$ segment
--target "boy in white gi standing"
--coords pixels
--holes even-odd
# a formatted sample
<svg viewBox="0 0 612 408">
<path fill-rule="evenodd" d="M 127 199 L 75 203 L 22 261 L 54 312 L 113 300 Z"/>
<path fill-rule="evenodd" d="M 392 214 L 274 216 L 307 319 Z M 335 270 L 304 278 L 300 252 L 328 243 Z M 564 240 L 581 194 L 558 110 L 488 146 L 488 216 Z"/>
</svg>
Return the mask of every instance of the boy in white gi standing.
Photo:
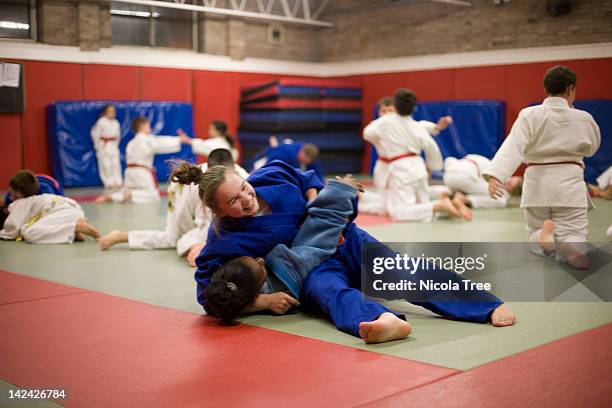
<svg viewBox="0 0 612 408">
<path fill-rule="evenodd" d="M 99 118 L 91 130 L 91 137 L 95 148 L 98 165 L 99 175 L 105 188 L 119 188 L 122 184 L 122 179 L 119 148 L 120 136 L 120 124 L 115 118 L 116 114 L 115 109 L 112 105 L 106 105 L 103 109 Z"/>
<path fill-rule="evenodd" d="M 115 193 L 102 195 L 95 200 L 99 203 L 110 202 L 125 202 L 130 201 L 136 204 L 146 204 L 158 202 L 160 198 L 153 162 L 156 154 L 162 154 L 175 153 L 181 151 L 181 143 L 190 139 L 185 134 L 179 137 L 167 136 L 157 136 L 152 134 L 149 121 L 143 117 L 138 117 L 132 122 L 132 127 L 136 135 L 127 145 L 126 152 L 127 167 L 125 171 L 125 180 L 123 189 Z"/>
<path fill-rule="evenodd" d="M 569 67 L 555 66 L 548 70 L 544 78 L 544 86 L 548 96 L 541 105 L 526 108 L 521 111 L 508 136 L 493 159 L 491 165 L 485 172 L 489 185 L 489 192 L 492 197 L 499 197 L 503 192 L 503 182 L 509 178 L 522 162 L 526 162 L 521 204 L 524 210 L 530 242 L 539 244 L 531 247 L 536 254 L 549 256 L 556 255 L 557 259 L 563 260 L 575 268 L 588 268 L 585 246 L 588 226 L 587 213 L 588 198 L 583 169 L 583 157 L 589 157 L 595 154 L 600 144 L 600 129 L 589 113 L 573 108 L 576 92 L 576 75 Z"/>
</svg>

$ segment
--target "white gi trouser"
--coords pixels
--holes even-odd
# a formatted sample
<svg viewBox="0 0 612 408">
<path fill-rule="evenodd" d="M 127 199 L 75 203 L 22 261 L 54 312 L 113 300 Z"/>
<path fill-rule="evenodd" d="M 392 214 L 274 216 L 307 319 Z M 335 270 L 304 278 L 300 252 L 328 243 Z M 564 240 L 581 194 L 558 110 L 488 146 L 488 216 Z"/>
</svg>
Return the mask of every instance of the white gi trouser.
<svg viewBox="0 0 612 408">
<path fill-rule="evenodd" d="M 553 220 L 555 223 L 555 230 L 554 237 L 556 243 L 573 243 L 575 249 L 586 254 L 586 246 L 588 230 L 587 208 L 573 207 L 526 207 L 524 211 L 528 234 L 528 238 L 532 252 L 541 256 L 545 255 L 538 243 L 540 237 L 542 224 L 547 220 Z M 563 260 L 558 250 L 555 258 Z"/>
<path fill-rule="evenodd" d="M 146 204 L 155 203 L 160 201 L 160 196 L 152 169 L 138 166 L 139 167 L 126 167 L 124 185 L 130 190 L 131 196 L 131 202 L 138 204 Z M 114 202 L 121 202 L 125 201 L 125 191 L 123 190 L 110 194 Z"/>
<path fill-rule="evenodd" d="M 211 216 L 209 211 L 204 209 L 198 195 L 198 186 L 194 184 L 190 185 L 183 185 L 176 183 L 171 183 L 168 187 L 168 207 L 165 230 L 145 230 L 128 232 L 128 242 L 131 249 L 156 249 L 176 247 L 178 255 L 182 256 L 194 245 L 206 241 L 207 234 Z"/>
<path fill-rule="evenodd" d="M 101 117 L 96 123 L 91 131 L 91 135 L 95 150 L 98 164 L 98 169 L 100 178 L 105 188 L 120 186 L 122 183 L 119 146 L 120 132 L 120 123 L 115 119 L 110 119 L 106 117 Z"/>
</svg>

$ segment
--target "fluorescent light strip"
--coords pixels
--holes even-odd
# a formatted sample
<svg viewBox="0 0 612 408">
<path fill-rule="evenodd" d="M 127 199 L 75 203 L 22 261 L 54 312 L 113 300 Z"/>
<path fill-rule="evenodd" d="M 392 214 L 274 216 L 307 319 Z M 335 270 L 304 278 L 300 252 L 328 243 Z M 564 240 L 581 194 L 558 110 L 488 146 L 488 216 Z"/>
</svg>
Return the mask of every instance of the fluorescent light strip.
<svg viewBox="0 0 612 408">
<path fill-rule="evenodd" d="M 29 24 L 25 23 L 21 23 L 10 21 L 0 21 L 0 28 L 9 29 L 25 30 L 29 30 L 30 26 Z"/>
<path fill-rule="evenodd" d="M 151 13 L 146 11 L 141 11 L 121 10 L 111 9 L 110 13 L 114 15 L 130 16 L 134 17 L 138 17 L 147 18 L 151 17 Z M 160 14 L 156 12 L 153 12 L 152 15 L 153 18 L 156 18 L 160 16 Z"/>
</svg>

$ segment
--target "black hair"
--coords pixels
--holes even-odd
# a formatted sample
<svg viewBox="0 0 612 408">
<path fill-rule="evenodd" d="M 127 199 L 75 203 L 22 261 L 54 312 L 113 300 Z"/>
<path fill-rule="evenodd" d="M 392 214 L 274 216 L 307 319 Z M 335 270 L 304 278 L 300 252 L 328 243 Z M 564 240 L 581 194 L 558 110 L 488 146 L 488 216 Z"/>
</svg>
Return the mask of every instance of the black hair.
<svg viewBox="0 0 612 408">
<path fill-rule="evenodd" d="M 10 179 L 9 184 L 10 188 L 19 193 L 25 198 L 37 194 L 39 187 L 39 183 L 34 173 L 29 170 L 20 170 Z"/>
<path fill-rule="evenodd" d="M 397 111 L 400 116 L 406 116 L 411 115 L 413 111 L 416 104 L 417 100 L 416 94 L 412 91 L 408 89 L 401 88 L 396 91 L 394 97 L 394 105 Z"/>
<path fill-rule="evenodd" d="M 104 116 L 109 108 L 114 107 L 112 104 L 107 104 L 105 105 L 104 105 L 99 115 L 99 117 L 100 117 Z"/>
<path fill-rule="evenodd" d="M 149 122 L 150 121 L 146 118 L 141 116 L 140 117 L 136 117 L 132 122 L 131 126 L 134 133 L 138 133 L 139 130 L 142 125 Z"/>
<path fill-rule="evenodd" d="M 234 147 L 235 143 L 233 136 L 228 133 L 228 128 L 227 123 L 221 120 L 214 120 L 211 124 L 225 139 L 232 149 Z"/>
<path fill-rule="evenodd" d="M 575 86 L 577 81 L 577 77 L 574 71 L 565 66 L 557 65 L 549 69 L 544 76 L 543 84 L 547 93 L 552 96 L 564 94 L 569 86 Z"/>
<path fill-rule="evenodd" d="M 0 205 L 0 229 L 3 229 L 4 225 L 5 222 L 8 217 L 8 205 L 2 204 L 4 205 Z"/>
<path fill-rule="evenodd" d="M 232 166 L 234 165 L 234 158 L 229 150 L 223 148 L 219 148 L 214 150 L 208 155 L 207 160 L 209 167 L 212 167 L 217 165 Z"/>
<path fill-rule="evenodd" d="M 239 324 L 236 320 L 236 316 L 240 315 L 243 309 L 248 305 L 254 301 L 259 292 L 259 286 L 257 280 L 250 267 L 244 263 L 239 259 L 235 259 L 219 267 L 214 273 L 211 280 L 210 285 L 206 288 L 204 293 L 207 300 L 208 304 L 214 315 L 220 318 L 222 324 L 232 325 Z"/>
</svg>

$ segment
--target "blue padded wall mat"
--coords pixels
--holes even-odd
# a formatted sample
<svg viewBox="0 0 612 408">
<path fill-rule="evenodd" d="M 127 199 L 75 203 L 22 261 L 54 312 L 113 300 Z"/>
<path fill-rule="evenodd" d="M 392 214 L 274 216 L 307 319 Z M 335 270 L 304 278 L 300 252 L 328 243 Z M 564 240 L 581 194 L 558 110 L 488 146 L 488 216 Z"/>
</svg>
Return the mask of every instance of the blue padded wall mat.
<svg viewBox="0 0 612 408">
<path fill-rule="evenodd" d="M 178 102 L 106 101 L 58 101 L 47 107 L 47 130 L 53 175 L 66 187 L 98 186 L 102 184 L 98 174 L 97 160 L 90 134 L 90 130 L 97 120 L 102 109 L 107 103 L 115 106 L 121 127 L 121 136 L 120 147 L 122 168 L 125 168 L 125 151 L 127 143 L 133 138 L 134 134 L 131 129 L 131 121 L 138 116 L 144 116 L 150 120 L 153 133 L 160 135 L 175 135 L 178 128 L 185 130 L 189 135 L 193 135 L 193 117 L 191 104 Z M 164 181 L 168 179 L 171 167 L 165 161 L 172 158 L 196 161 L 190 146 L 183 145 L 181 153 L 157 155 L 154 162 L 159 180 Z"/>
</svg>

